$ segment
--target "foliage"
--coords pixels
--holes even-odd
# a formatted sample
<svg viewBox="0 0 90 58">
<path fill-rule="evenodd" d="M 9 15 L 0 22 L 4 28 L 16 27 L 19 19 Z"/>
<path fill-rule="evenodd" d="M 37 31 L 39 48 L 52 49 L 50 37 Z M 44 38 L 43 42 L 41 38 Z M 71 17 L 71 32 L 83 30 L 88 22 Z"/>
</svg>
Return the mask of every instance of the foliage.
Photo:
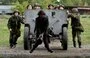
<svg viewBox="0 0 90 58">
<path fill-rule="evenodd" d="M 59 2 L 56 0 L 0 0 L 4 3 L 1 4 L 10 4 L 10 3 L 15 5 L 17 7 L 13 8 L 15 10 L 16 9 L 20 11 L 21 13 L 22 14 L 25 9 L 25 7 L 29 4 L 34 5 L 35 3 L 39 3 L 42 7 L 43 8 L 47 8 L 48 5 L 51 4 L 55 5 L 60 4 L 62 4 L 66 6 L 75 6 L 73 5 L 78 6 L 86 6 L 90 5 L 90 0 L 60 0 L 60 2 Z"/>
<path fill-rule="evenodd" d="M 17 10 L 21 12 L 19 13 L 23 14 L 24 10 L 25 12 L 26 7 L 28 4 L 28 2 L 26 1 L 22 2 L 24 3 L 19 3 L 19 2 L 18 0 L 15 4 L 15 8 L 14 6 L 13 10 Z"/>
<path fill-rule="evenodd" d="M 52 0 L 44 0 L 43 2 L 39 0 L 38 3 L 40 3 L 41 6 L 42 4 L 42 8 L 48 8 L 46 7 L 50 4 L 52 4 Z"/>
<path fill-rule="evenodd" d="M 12 4 L 16 2 L 17 1 L 21 4 L 26 1 L 32 4 L 36 3 L 40 3 L 42 6 L 46 7 L 48 3 L 49 4 L 53 4 L 51 3 L 56 4 L 57 4 L 57 0 L 1 0 L 2 4 L 10 4 L 11 3 Z M 82 6 L 88 4 L 86 5 L 90 5 L 90 0 L 60 0 L 59 4 L 60 3 L 61 3 L 65 5 L 72 5 L 70 6 L 75 5 L 81 5 Z"/>
</svg>

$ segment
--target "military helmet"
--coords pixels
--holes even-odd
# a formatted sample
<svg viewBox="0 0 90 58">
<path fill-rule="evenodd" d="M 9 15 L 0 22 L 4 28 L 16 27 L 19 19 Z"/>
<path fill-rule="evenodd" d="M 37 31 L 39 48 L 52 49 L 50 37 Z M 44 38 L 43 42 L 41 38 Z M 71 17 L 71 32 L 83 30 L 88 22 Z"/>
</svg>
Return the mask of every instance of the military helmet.
<svg viewBox="0 0 90 58">
<path fill-rule="evenodd" d="M 64 5 L 60 4 L 58 8 L 62 10 L 64 9 Z"/>
<path fill-rule="evenodd" d="M 53 7 L 55 6 L 53 4 L 49 4 L 48 7 L 52 6 Z"/>
<path fill-rule="evenodd" d="M 73 12 L 78 13 L 78 9 L 77 8 L 73 8 L 72 11 Z"/>
<path fill-rule="evenodd" d="M 13 14 L 18 13 L 19 14 L 21 13 L 17 10 L 16 9 L 13 13 Z"/>
</svg>

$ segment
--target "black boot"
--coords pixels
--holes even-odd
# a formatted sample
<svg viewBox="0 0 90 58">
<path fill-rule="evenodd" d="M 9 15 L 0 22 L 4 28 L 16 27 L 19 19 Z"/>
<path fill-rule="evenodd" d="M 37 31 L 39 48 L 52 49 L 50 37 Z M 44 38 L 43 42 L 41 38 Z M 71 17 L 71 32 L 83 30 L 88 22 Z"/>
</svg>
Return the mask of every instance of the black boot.
<svg viewBox="0 0 90 58">
<path fill-rule="evenodd" d="M 34 50 L 33 49 L 29 52 L 32 53 Z"/>
<path fill-rule="evenodd" d="M 78 42 L 79 48 L 81 48 L 81 42 Z"/>
<path fill-rule="evenodd" d="M 53 53 L 53 51 L 49 49 L 48 52 Z"/>
<path fill-rule="evenodd" d="M 37 48 L 40 43 L 39 44 L 37 40 L 35 44 L 33 47 L 30 51 L 31 54 L 36 48 Z"/>
<path fill-rule="evenodd" d="M 15 44 L 14 44 L 12 48 L 15 48 L 17 43 Z"/>
<path fill-rule="evenodd" d="M 13 46 L 13 44 L 10 44 L 10 48 L 14 47 Z"/>
</svg>

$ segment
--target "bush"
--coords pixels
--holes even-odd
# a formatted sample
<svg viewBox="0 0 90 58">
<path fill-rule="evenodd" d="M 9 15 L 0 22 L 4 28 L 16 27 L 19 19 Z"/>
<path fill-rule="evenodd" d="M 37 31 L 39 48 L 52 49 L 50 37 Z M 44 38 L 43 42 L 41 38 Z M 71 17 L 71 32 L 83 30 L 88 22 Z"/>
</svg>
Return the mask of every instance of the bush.
<svg viewBox="0 0 90 58">
<path fill-rule="evenodd" d="M 27 5 L 29 4 L 28 1 L 24 1 L 24 2 L 20 4 L 18 1 L 15 3 L 15 7 L 11 9 L 14 10 L 18 10 L 21 14 L 22 15 L 25 10 Z"/>
</svg>

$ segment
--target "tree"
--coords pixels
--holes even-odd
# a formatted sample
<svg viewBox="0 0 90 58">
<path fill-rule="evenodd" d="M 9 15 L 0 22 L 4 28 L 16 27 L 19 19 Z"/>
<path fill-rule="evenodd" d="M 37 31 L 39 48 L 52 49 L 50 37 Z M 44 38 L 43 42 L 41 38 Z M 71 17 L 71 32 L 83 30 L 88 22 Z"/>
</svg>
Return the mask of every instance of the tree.
<svg viewBox="0 0 90 58">
<path fill-rule="evenodd" d="M 43 0 L 43 3 L 42 1 L 38 3 L 40 3 L 40 6 L 41 4 L 43 8 L 47 8 L 48 5 L 52 3 L 52 0 Z"/>
<path fill-rule="evenodd" d="M 2 4 L 15 4 L 17 1 L 21 4 L 26 1 L 31 4 L 33 5 L 34 3 L 38 3 L 42 5 L 43 7 L 44 5 L 44 9 L 48 4 L 58 4 L 57 1 L 58 0 L 0 0 L 1 3 L 2 1 Z M 90 5 L 90 0 L 60 0 L 60 4 L 66 5 L 67 6 L 68 5 L 73 6 L 74 5 L 78 6 L 78 5 L 82 6 L 86 5 Z"/>
<path fill-rule="evenodd" d="M 90 0 L 85 0 L 86 4 L 87 2 L 89 7 L 90 5 Z"/>
<path fill-rule="evenodd" d="M 15 4 L 15 7 L 11 10 L 16 10 L 20 11 L 21 15 L 22 15 L 25 10 L 27 5 L 28 5 L 28 1 L 24 1 L 23 3 L 19 3 L 19 2 L 18 0 Z"/>
<path fill-rule="evenodd" d="M 34 5 L 35 3 L 39 3 L 42 7 L 43 8 L 48 8 L 46 7 L 50 4 L 54 4 L 52 5 L 58 4 L 57 1 L 58 0 L 42 0 L 44 1 L 40 0 L 11 0 L 10 4 L 11 3 L 16 2 L 13 4 L 17 7 L 14 8 L 15 11 L 15 9 L 19 10 L 22 15 L 25 10 L 27 5 L 29 4 Z M 78 6 L 85 6 L 86 4 L 86 6 L 90 5 L 90 0 L 60 0 L 60 4 L 62 4 L 66 6 L 75 6 L 73 5 Z M 4 1 L 6 0 L 2 0 Z"/>
</svg>

